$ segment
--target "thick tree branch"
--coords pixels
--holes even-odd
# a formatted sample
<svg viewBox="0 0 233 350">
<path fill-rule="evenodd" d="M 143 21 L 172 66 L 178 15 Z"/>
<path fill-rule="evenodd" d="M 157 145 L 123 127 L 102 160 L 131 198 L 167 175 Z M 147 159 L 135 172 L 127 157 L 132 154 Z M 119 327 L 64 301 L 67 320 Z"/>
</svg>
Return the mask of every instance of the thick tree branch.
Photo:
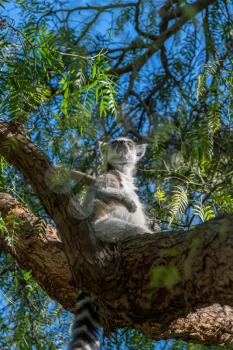
<svg viewBox="0 0 233 350">
<path fill-rule="evenodd" d="M 17 167 L 28 181 L 32 184 L 34 192 L 37 194 L 49 215 L 54 221 L 61 234 L 66 254 L 71 270 L 76 263 L 78 252 L 86 251 L 87 256 L 93 257 L 93 244 L 90 236 L 91 228 L 81 207 L 72 193 L 67 192 L 63 189 L 64 185 L 55 185 L 56 181 L 56 169 L 53 167 L 48 158 L 36 145 L 32 143 L 20 129 L 18 125 L 0 120 L 0 154 L 4 156 L 9 162 Z M 79 239 L 76 240 L 77 234 L 79 234 Z M 76 285 L 78 284 L 76 280 Z"/>
<path fill-rule="evenodd" d="M 169 249 L 176 247 L 177 251 L 182 248 L 185 256 L 177 256 L 176 261 L 181 260 L 176 266 L 187 274 L 191 273 L 191 266 L 196 258 L 194 251 L 199 249 L 197 241 L 193 241 L 193 256 L 187 254 L 183 245 L 184 236 L 181 232 L 182 239 L 178 239 L 178 234 L 169 241 L 165 235 L 164 239 L 159 236 L 146 236 L 150 239 L 137 240 L 125 240 L 126 246 L 120 245 L 122 257 L 132 264 L 137 260 L 137 267 L 134 272 L 139 276 L 134 275 L 135 288 L 132 284 L 131 289 L 127 300 L 124 295 L 111 295 L 114 301 L 113 305 L 109 301 L 101 307 L 104 316 L 108 315 L 110 329 L 124 325 L 133 327 L 156 339 L 176 337 L 195 340 L 200 342 L 226 344 L 231 348 L 233 324 L 233 308 L 222 304 L 213 303 L 210 307 L 199 307 L 193 312 L 193 299 L 197 299 L 202 304 L 207 303 L 200 300 L 200 290 L 204 295 L 208 293 L 207 286 L 203 280 L 197 280 L 195 295 L 191 289 L 188 296 L 186 289 L 191 287 L 191 283 L 182 289 L 175 284 L 170 291 L 165 289 L 162 282 L 157 291 L 153 289 L 143 297 L 143 286 L 137 283 L 137 278 L 143 278 L 145 284 L 148 273 L 147 269 L 148 255 L 154 251 L 152 259 L 158 259 L 155 266 L 167 266 L 165 260 L 170 259 L 170 266 L 172 266 L 172 254 L 169 253 Z M 71 282 L 71 275 L 62 250 L 62 245 L 57 236 L 55 229 L 49 225 L 45 225 L 41 222 L 23 206 L 8 194 L 0 193 L 0 209 L 8 230 L 14 229 L 16 233 L 14 247 L 8 246 L 4 241 L 3 234 L 0 239 L 0 245 L 15 258 L 21 268 L 32 271 L 32 275 L 52 298 L 58 301 L 65 307 L 70 310 L 74 308 L 76 292 Z M 221 225 L 222 235 L 226 235 L 228 219 L 223 219 L 198 228 L 208 232 L 214 226 Z M 216 260 L 215 265 L 223 263 L 212 253 L 210 245 L 208 255 Z M 117 319 L 112 314 L 115 310 L 119 310 L 121 314 Z M 169 304 L 169 299 L 176 301 L 172 308 Z M 119 294 L 122 286 L 116 288 L 115 293 Z M 218 271 L 214 269 L 216 280 L 219 276 Z M 103 304 L 103 297 L 100 292 L 99 298 Z M 154 307 L 150 307 L 150 303 L 153 298 Z M 144 260 L 138 259 L 140 255 L 144 256 Z M 208 262 L 213 268 L 213 260 Z M 125 279 L 127 279 L 127 270 L 125 272 Z M 226 253 L 228 259 L 230 251 Z M 16 224 L 13 225 L 13 216 Z M 141 272 L 140 266 L 144 266 Z M 188 281 L 192 281 L 190 275 Z M 223 289 L 222 283 L 218 283 Z M 199 234 L 196 232 L 193 237 Z M 224 257 L 220 251 L 220 256 Z M 225 295 L 221 297 L 225 300 Z M 125 310 L 121 310 L 124 305 Z"/>
<path fill-rule="evenodd" d="M 230 348 L 233 344 L 233 222 L 232 216 L 210 221 L 189 232 L 166 232 L 154 234 L 135 235 L 135 229 L 127 228 L 122 232 L 115 226 L 116 233 L 120 238 L 114 241 L 110 237 L 104 240 L 93 235 L 91 227 L 79 207 L 75 205 L 72 194 L 59 192 L 54 192 L 43 174 L 52 168 L 45 155 L 17 129 L 6 123 L 0 122 L 0 152 L 28 178 L 41 199 L 46 209 L 59 228 L 64 244 L 64 249 L 77 286 L 90 292 L 100 307 L 104 327 L 106 332 L 113 330 L 118 327 L 133 327 L 156 339 L 178 337 L 206 343 L 225 344 Z M 63 295 L 59 294 L 55 298 L 68 307 Z M 71 286 L 66 277 L 67 285 L 63 288 L 71 291 Z M 44 289 L 47 290 L 48 279 L 43 279 Z M 15 147 L 9 147 L 9 141 L 15 145 Z"/>
<path fill-rule="evenodd" d="M 64 307 L 71 310 L 74 309 L 75 300 L 77 291 L 72 283 L 72 277 L 63 249 L 62 243 L 58 236 L 56 229 L 31 213 L 25 206 L 20 203 L 8 193 L 0 193 L 0 212 L 5 224 L 5 228 L 0 234 L 0 248 L 11 255 L 22 269 L 31 271 L 33 277 L 41 286 L 52 299 L 62 303 Z"/>
</svg>

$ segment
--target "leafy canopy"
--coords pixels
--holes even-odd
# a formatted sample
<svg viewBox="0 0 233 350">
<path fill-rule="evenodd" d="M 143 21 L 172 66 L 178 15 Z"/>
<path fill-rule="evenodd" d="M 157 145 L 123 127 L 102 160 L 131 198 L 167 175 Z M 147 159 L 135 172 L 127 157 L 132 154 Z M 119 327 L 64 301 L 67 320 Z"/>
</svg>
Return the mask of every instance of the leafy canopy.
<svg viewBox="0 0 233 350">
<path fill-rule="evenodd" d="M 217 1 L 204 12 L 192 18 L 193 13 L 188 13 L 191 20 L 172 36 L 152 55 L 147 54 L 168 24 L 164 19 L 164 9 L 171 15 L 170 22 L 179 17 L 179 6 L 186 6 L 186 1 L 173 1 L 166 10 L 166 1 L 145 0 L 129 5 L 122 1 L 100 5 L 93 0 L 88 7 L 84 2 L 72 7 L 72 3 L 49 1 L 10 0 L 0 2 L 2 13 L 0 20 L 0 108 L 1 118 L 21 125 L 34 141 L 47 153 L 54 163 L 61 163 L 93 174 L 101 170 L 97 143 L 124 134 L 137 141 L 149 144 L 147 153 L 139 167 L 139 190 L 151 217 L 157 216 L 163 229 L 178 229 L 186 230 L 219 214 L 233 212 L 233 152 L 232 124 L 233 98 L 233 58 L 231 53 L 233 25 L 231 16 L 232 4 L 227 1 Z M 12 259 L 1 253 L 0 284 L 1 288 L 0 349 L 54 349 L 64 346 L 71 316 L 50 300 L 33 281 L 29 272 L 23 272 L 16 267 Z M 21 175 L 1 157 L 0 162 L 0 189 L 12 193 L 29 206 L 33 212 L 49 221 L 39 201 Z M 156 345 L 133 331 L 117 332 L 109 339 L 104 340 L 103 349 L 125 348 L 130 349 L 205 349 L 201 346 L 172 341 Z M 154 273 L 152 282 L 156 286 L 161 284 L 170 289 L 179 278 L 174 266 L 159 267 Z M 8 232 L 8 244 L 13 244 L 16 232 Z M 80 198 L 83 194 L 84 189 L 78 185 L 74 188 Z M 5 230 L 4 222 L 0 221 L 0 229 Z M 12 143 L 7 147 L 18 147 Z M 172 9 L 177 17 L 172 17 Z"/>
</svg>

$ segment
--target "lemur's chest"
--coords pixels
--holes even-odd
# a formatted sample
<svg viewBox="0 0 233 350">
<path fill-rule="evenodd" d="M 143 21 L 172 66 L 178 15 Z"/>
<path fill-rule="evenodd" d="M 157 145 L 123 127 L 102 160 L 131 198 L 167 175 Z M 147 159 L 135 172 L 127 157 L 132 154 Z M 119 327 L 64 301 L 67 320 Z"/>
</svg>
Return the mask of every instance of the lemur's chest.
<svg viewBox="0 0 233 350">
<path fill-rule="evenodd" d="M 145 216 L 142 205 L 138 196 L 136 192 L 137 189 L 133 182 L 133 179 L 129 179 L 126 177 L 122 177 L 122 190 L 126 193 L 127 197 L 134 201 L 136 205 L 137 209 L 134 213 L 129 213 L 126 209 L 125 212 L 127 217 L 127 221 L 140 226 L 145 226 L 146 224 L 145 220 Z"/>
<path fill-rule="evenodd" d="M 95 202 L 95 207 L 96 217 L 99 218 L 109 215 L 111 216 L 139 226 L 146 226 L 146 222 L 145 215 L 143 210 L 142 205 L 136 192 L 137 189 L 133 182 L 133 178 L 125 175 L 116 171 L 111 171 L 113 172 L 108 173 L 105 179 L 105 188 L 111 190 L 111 188 L 118 191 L 123 193 L 123 194 L 134 202 L 137 208 L 135 212 L 131 213 L 128 210 L 125 205 L 116 200 L 108 201 L 105 202 L 97 199 Z"/>
<path fill-rule="evenodd" d="M 137 208 L 136 212 L 132 213 L 128 213 L 128 221 L 138 225 L 141 226 L 145 226 L 146 224 L 145 216 L 142 205 L 138 196 L 136 192 L 137 188 L 134 184 L 133 179 L 122 175 L 122 180 L 121 182 L 123 191 L 128 195 L 128 197 L 132 199 L 135 203 L 137 207 Z"/>
<path fill-rule="evenodd" d="M 133 182 L 133 179 L 127 177 L 122 175 L 121 178 L 121 187 L 123 191 L 129 195 L 129 197 L 135 200 L 139 200 L 138 196 L 136 192 L 137 189 Z"/>
</svg>

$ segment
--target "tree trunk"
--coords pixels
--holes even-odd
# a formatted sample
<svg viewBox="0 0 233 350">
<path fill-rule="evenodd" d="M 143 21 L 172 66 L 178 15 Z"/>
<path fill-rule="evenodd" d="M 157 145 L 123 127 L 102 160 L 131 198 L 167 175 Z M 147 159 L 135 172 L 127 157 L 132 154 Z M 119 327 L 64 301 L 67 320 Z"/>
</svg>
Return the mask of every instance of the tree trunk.
<svg viewBox="0 0 233 350">
<path fill-rule="evenodd" d="M 61 303 L 67 309 L 74 310 L 76 295 L 76 290 L 72 280 L 72 276 L 63 249 L 62 243 L 58 236 L 56 229 L 31 213 L 27 208 L 7 193 L 0 193 L 0 212 L 5 224 L 5 229 L 0 232 L 0 248 L 11 255 L 22 269 L 32 271 L 32 276 L 46 292 L 51 298 Z M 11 240 L 7 239 L 10 235 Z"/>
<path fill-rule="evenodd" d="M 53 233 L 42 240 L 43 235 L 36 235 L 29 228 L 26 237 L 21 233 L 23 226 L 18 228 L 16 253 L 8 247 L 5 248 L 19 263 L 21 267 L 32 270 L 35 278 L 49 294 L 70 310 L 75 300 L 69 267 L 72 272 L 76 287 L 90 291 L 100 308 L 106 333 L 118 327 L 134 327 L 154 339 L 164 339 L 178 337 L 206 343 L 224 344 L 231 348 L 233 343 L 233 216 L 225 217 L 205 223 L 188 232 L 166 232 L 128 237 L 115 242 L 96 239 L 91 225 L 71 192 L 64 192 L 63 188 L 54 187 L 50 180 L 54 170 L 46 156 L 21 132 L 5 122 L 0 122 L 0 152 L 11 163 L 15 165 L 30 182 L 48 213 L 56 224 L 61 234 L 63 246 L 56 237 L 56 232 L 46 226 L 46 233 Z M 28 242 L 33 242 L 35 254 L 28 254 Z M 41 239 L 46 249 L 46 253 L 42 254 Z M 30 263 L 24 261 L 23 253 L 30 258 Z M 70 267 L 66 266 L 62 248 L 66 256 Z M 10 143 L 15 143 L 18 147 L 6 147 Z M 33 227 L 33 219 L 30 224 L 28 228 Z M 1 208 L 4 214 L 5 209 L 5 204 Z"/>
</svg>

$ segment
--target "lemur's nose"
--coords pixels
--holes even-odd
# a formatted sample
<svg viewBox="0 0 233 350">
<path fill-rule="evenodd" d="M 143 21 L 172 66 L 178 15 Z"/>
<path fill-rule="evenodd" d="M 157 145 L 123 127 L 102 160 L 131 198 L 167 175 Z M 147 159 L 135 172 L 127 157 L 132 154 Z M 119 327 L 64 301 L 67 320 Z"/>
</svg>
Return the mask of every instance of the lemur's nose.
<svg viewBox="0 0 233 350">
<path fill-rule="evenodd" d="M 123 145 L 125 142 L 124 140 L 120 140 L 119 142 L 118 140 L 119 144 Z"/>
</svg>

